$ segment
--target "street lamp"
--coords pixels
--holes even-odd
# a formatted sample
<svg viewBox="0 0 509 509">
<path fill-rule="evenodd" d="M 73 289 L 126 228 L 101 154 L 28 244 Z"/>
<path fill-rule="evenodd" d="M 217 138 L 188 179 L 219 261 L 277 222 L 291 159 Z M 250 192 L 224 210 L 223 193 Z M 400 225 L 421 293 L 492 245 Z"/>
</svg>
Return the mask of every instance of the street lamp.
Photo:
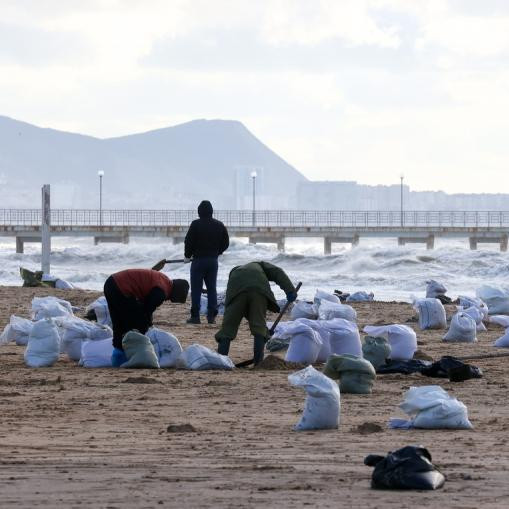
<svg viewBox="0 0 509 509">
<path fill-rule="evenodd" d="M 257 176 L 257 172 L 256 171 L 252 171 L 250 175 L 252 179 L 252 226 L 254 227 L 256 224 L 256 201 L 255 203 L 256 188 L 255 181 Z"/>
<path fill-rule="evenodd" d="M 99 224 L 102 228 L 102 179 L 104 175 L 104 171 L 100 170 L 98 171 L 99 181 Z"/>
<path fill-rule="evenodd" d="M 400 220 L 401 226 L 402 228 L 404 224 L 403 211 L 403 182 L 404 176 L 402 173 L 400 176 Z"/>
</svg>

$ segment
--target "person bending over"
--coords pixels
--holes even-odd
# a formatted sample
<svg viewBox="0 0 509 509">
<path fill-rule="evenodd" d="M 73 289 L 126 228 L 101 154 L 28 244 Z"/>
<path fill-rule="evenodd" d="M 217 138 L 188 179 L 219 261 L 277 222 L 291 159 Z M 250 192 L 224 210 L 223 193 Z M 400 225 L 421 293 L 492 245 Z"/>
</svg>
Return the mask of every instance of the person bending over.
<svg viewBox="0 0 509 509">
<path fill-rule="evenodd" d="M 172 302 L 185 303 L 189 289 L 189 283 L 185 280 L 177 279 L 171 280 L 163 273 L 148 269 L 128 269 L 116 273 L 108 277 L 104 285 L 104 293 L 108 306 L 111 318 L 113 331 L 113 345 L 112 366 L 117 367 L 127 361 L 122 346 L 123 335 L 134 328 L 144 335 L 152 323 L 152 314 L 166 299 Z"/>
<path fill-rule="evenodd" d="M 266 315 L 267 309 L 274 312 L 279 312 L 280 310 L 270 286 L 270 281 L 274 282 L 284 291 L 289 302 L 295 301 L 297 294 L 294 286 L 284 271 L 271 263 L 260 261 L 233 268 L 229 275 L 226 292 L 224 317 L 220 330 L 216 333 L 215 338 L 218 343 L 218 353 L 228 355 L 231 341 L 236 337 L 242 317 L 248 320 L 250 330 L 254 338 L 254 365 L 258 364 L 263 360 L 265 343 L 268 338 L 268 330 L 266 324 Z"/>
<path fill-rule="evenodd" d="M 213 218 L 213 207 L 209 201 L 202 201 L 198 207 L 199 219 L 194 220 L 191 224 L 185 238 L 185 258 L 187 262 L 192 260 L 190 269 L 191 289 L 191 315 L 187 323 L 200 324 L 200 307 L 203 282 L 207 290 L 207 323 L 214 323 L 217 312 L 217 292 L 216 288 L 218 267 L 218 256 L 224 252 L 229 246 L 229 236 L 226 228 L 222 222 Z"/>
</svg>

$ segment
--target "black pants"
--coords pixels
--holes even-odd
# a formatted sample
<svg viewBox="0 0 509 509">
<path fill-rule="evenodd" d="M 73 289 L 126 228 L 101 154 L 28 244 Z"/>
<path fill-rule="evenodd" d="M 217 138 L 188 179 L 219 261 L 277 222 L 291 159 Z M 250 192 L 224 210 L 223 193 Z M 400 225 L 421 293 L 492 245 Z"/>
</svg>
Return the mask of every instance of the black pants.
<svg viewBox="0 0 509 509">
<path fill-rule="evenodd" d="M 122 339 L 125 334 L 131 330 L 136 329 L 144 335 L 151 325 L 151 317 L 148 317 L 142 305 L 136 298 L 123 295 L 120 291 L 114 279 L 110 276 L 106 281 L 104 287 L 104 293 L 108 306 L 112 323 L 113 331 L 113 345 L 115 348 L 122 349 Z"/>
<path fill-rule="evenodd" d="M 218 268 L 218 261 L 217 257 L 199 257 L 193 259 L 190 270 L 191 288 L 191 298 L 192 302 L 191 313 L 191 317 L 199 317 L 200 313 L 200 308 L 202 285 L 204 283 L 207 290 L 207 300 L 208 304 L 207 315 L 210 318 L 214 318 L 217 314 L 217 292 L 216 288 Z"/>
</svg>

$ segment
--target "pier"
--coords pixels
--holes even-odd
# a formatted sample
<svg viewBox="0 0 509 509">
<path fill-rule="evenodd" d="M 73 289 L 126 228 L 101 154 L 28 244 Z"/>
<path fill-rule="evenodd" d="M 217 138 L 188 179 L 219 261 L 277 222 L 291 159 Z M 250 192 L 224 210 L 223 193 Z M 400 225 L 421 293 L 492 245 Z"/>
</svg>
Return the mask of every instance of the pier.
<svg viewBox="0 0 509 509">
<path fill-rule="evenodd" d="M 324 254 L 331 254 L 333 244 L 344 243 L 356 246 L 362 238 L 396 238 L 399 246 L 417 242 L 424 245 L 433 250 L 436 238 L 465 238 L 471 249 L 477 249 L 480 244 L 491 243 L 500 245 L 500 251 L 507 251 L 509 234 L 509 212 L 469 211 L 407 211 L 402 214 L 398 211 L 296 211 L 270 210 L 253 212 L 248 210 L 219 210 L 213 215 L 227 226 L 231 237 L 245 237 L 252 243 L 274 243 L 283 252 L 287 238 L 323 238 Z M 183 241 L 189 225 L 198 216 L 194 210 L 114 210 L 52 209 L 50 213 L 50 236 L 55 237 L 88 236 L 94 239 L 95 244 L 102 242 L 117 242 L 128 243 L 131 237 L 156 237 L 167 238 L 176 243 Z M 41 242 L 42 213 L 40 209 L 0 209 L 0 236 L 16 238 L 16 253 L 23 253 L 25 242 Z"/>
</svg>

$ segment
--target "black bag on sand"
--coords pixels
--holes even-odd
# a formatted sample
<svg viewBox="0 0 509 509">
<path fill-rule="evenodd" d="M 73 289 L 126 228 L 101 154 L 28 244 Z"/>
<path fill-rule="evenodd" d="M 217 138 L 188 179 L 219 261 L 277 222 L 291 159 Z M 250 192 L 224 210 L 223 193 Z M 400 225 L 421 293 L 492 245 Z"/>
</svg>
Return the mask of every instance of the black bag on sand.
<svg viewBox="0 0 509 509">
<path fill-rule="evenodd" d="M 431 455 L 425 447 L 406 446 L 394 452 L 391 452 L 385 457 L 377 455 L 368 455 L 364 460 L 364 465 L 375 466 L 372 476 L 371 487 L 374 489 L 401 489 L 432 490 L 441 488 L 444 485 L 445 479 L 444 475 L 431 463 Z"/>
<path fill-rule="evenodd" d="M 483 374 L 481 369 L 475 366 L 463 363 L 462 361 L 451 356 L 443 356 L 440 360 L 435 362 L 430 366 L 421 370 L 421 374 L 425 376 L 436 377 L 449 378 L 450 381 L 457 382 L 467 380 L 473 378 L 482 378 Z"/>
</svg>

